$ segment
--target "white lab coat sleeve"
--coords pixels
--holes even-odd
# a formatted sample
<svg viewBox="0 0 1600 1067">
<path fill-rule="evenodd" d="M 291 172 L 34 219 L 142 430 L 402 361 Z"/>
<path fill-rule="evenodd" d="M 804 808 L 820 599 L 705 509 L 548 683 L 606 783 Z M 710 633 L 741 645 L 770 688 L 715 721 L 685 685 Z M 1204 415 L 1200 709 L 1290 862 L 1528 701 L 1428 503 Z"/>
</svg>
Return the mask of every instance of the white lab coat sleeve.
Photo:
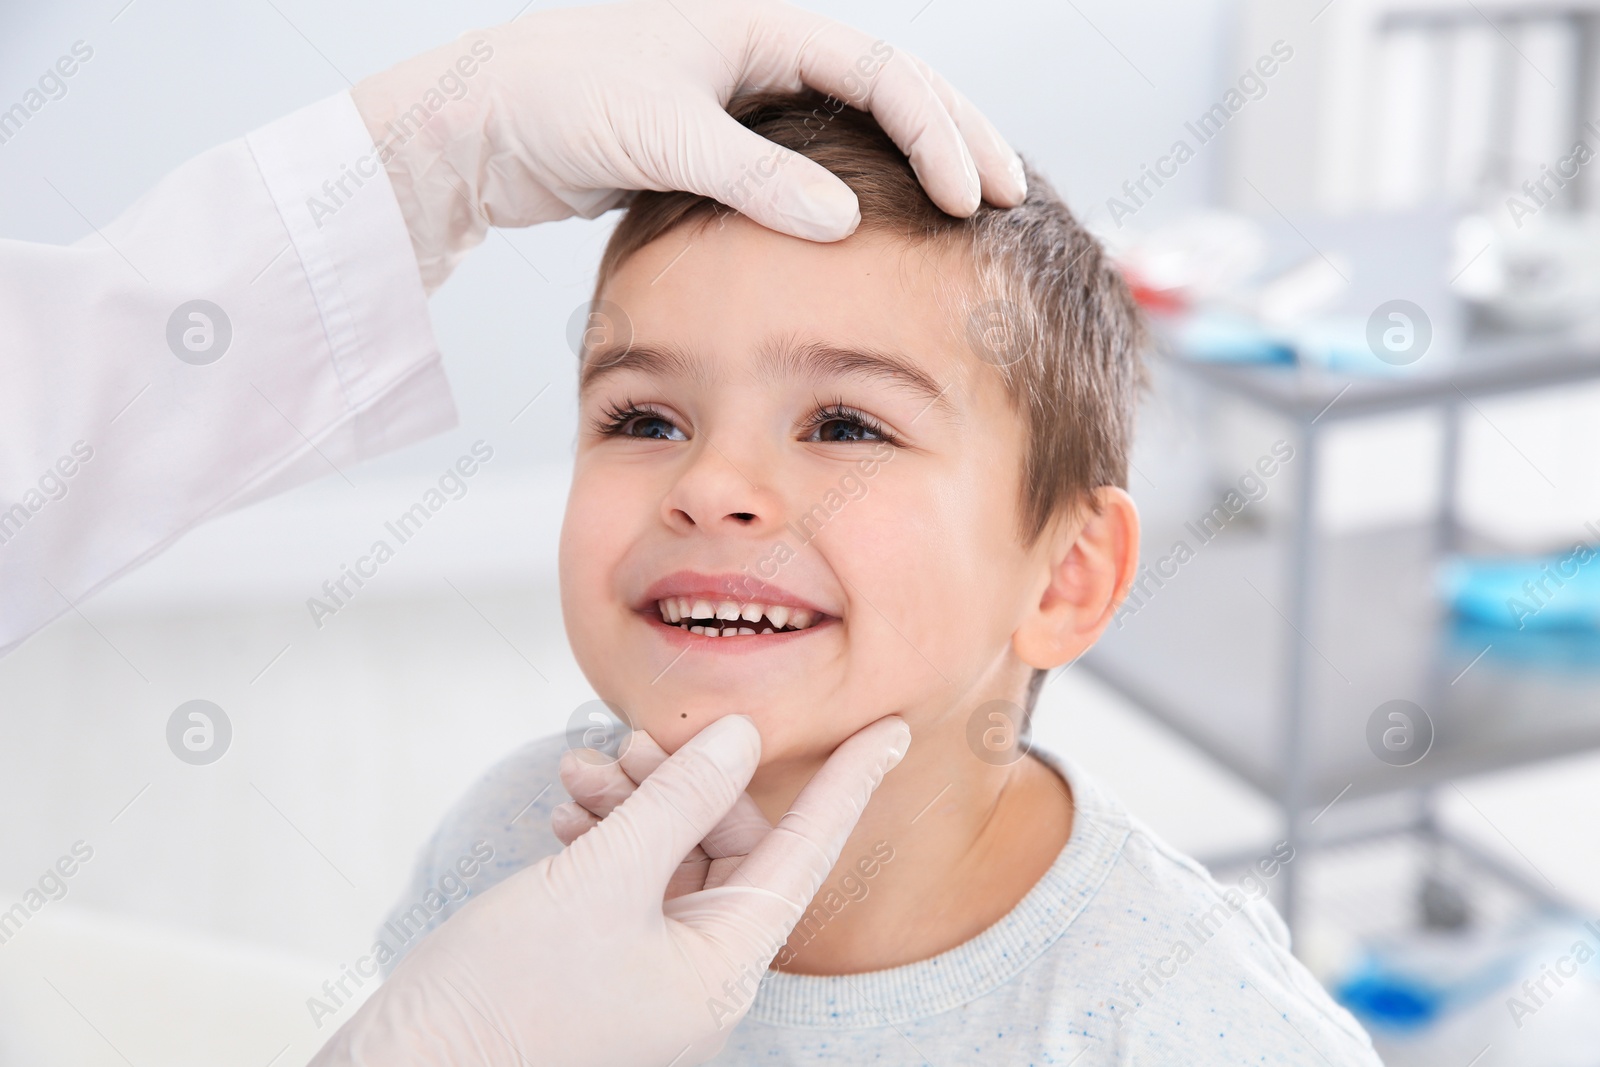
<svg viewBox="0 0 1600 1067">
<path fill-rule="evenodd" d="M 338 477 L 357 461 L 454 426 L 456 415 L 431 328 L 418 267 L 399 208 L 362 120 L 348 94 L 339 94 L 201 155 L 174 171 L 122 215 L 69 248 L 0 240 L 0 655 L 202 521 L 251 499 L 321 475 Z M 184 308 L 195 300 L 210 301 L 222 314 Z"/>
</svg>

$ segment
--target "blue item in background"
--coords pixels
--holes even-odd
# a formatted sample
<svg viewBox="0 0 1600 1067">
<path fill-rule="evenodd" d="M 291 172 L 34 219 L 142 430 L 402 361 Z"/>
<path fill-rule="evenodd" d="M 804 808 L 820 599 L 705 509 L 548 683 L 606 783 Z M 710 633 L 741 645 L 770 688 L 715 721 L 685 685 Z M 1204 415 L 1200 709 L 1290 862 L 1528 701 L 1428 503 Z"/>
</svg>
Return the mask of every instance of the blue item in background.
<svg viewBox="0 0 1600 1067">
<path fill-rule="evenodd" d="M 1457 616 L 1444 631 L 1446 646 L 1454 659 L 1449 671 L 1453 677 L 1481 655 L 1485 666 L 1495 663 L 1513 668 L 1538 670 L 1554 676 L 1558 674 L 1590 676 L 1600 669 L 1600 628 L 1538 629 L 1531 625 L 1522 631 Z"/>
<path fill-rule="evenodd" d="M 1292 364 L 1295 359 L 1294 348 L 1287 340 L 1268 331 L 1251 318 L 1241 315 L 1213 312 L 1198 312 L 1187 318 L 1176 331 L 1179 352 L 1186 358 L 1203 362 L 1281 364 Z"/>
<path fill-rule="evenodd" d="M 1464 622 L 1516 632 L 1588 631 L 1600 633 L 1600 552 L 1583 543 L 1564 552 L 1540 557 L 1458 558 L 1443 562 L 1437 575 L 1442 601 Z"/>
<path fill-rule="evenodd" d="M 1407 934 L 1368 945 L 1353 970 L 1333 987 L 1337 999 L 1374 1031 L 1395 1033 L 1422 1030 L 1437 1024 L 1445 1015 L 1457 1012 L 1514 983 L 1520 966 L 1539 942 L 1524 931 L 1462 934 L 1426 932 Z"/>
<path fill-rule="evenodd" d="M 1396 366 L 1379 360 L 1368 347 L 1363 320 L 1345 317 L 1310 317 L 1287 329 L 1274 329 L 1245 314 L 1205 309 L 1188 315 L 1174 333 L 1180 355 L 1196 362 L 1285 366 L 1299 364 L 1338 374 L 1393 377 L 1414 373 L 1417 365 Z"/>
<path fill-rule="evenodd" d="M 1485 926 L 1452 931 L 1417 930 L 1397 931 L 1369 939 L 1328 982 L 1336 996 L 1369 1031 L 1384 1062 L 1410 1067 L 1475 1064 L 1482 1067 L 1587 1067 L 1595 1063 L 1592 1021 L 1600 1004 L 1600 927 L 1566 912 L 1527 913 Z"/>
</svg>

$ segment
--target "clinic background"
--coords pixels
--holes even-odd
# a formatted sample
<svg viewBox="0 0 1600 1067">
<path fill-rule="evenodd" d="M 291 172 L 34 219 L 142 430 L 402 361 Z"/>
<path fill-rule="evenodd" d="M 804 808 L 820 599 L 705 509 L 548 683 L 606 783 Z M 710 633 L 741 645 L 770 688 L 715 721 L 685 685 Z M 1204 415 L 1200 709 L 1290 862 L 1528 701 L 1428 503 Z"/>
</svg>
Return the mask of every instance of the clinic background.
<svg viewBox="0 0 1600 1067">
<path fill-rule="evenodd" d="M 570 324 L 583 310 L 610 224 L 605 219 L 493 232 L 432 300 L 432 316 L 462 419 L 458 430 L 215 521 L 0 660 L 0 907 L 11 905 L 80 840 L 93 849 L 54 899 L 0 949 L 0 1064 L 300 1064 L 351 1013 L 353 997 L 319 1030 L 306 1006 L 360 954 L 406 887 L 414 855 L 450 804 L 480 772 L 523 741 L 557 732 L 592 694 L 565 648 L 555 587 L 555 551 L 576 424 Z M 1333 197 L 1373 227 L 1395 212 L 1455 218 L 1485 204 L 1469 189 L 1431 186 L 1424 175 L 1448 141 L 1426 122 L 1319 111 L 1317 34 L 1342 35 L 1366 0 L 1277 3 L 1270 19 L 1242 0 L 896 1 L 808 4 L 924 57 L 962 90 L 1113 245 L 1137 256 L 1153 235 L 1180 233 L 1184 249 L 1234 241 L 1238 214 L 1297 231 Z M 520 13 L 515 3 L 114 0 L 0 8 L 0 109 L 12 105 L 80 39 L 94 55 L 0 152 L 0 235 L 58 244 L 88 238 L 177 164 L 404 58 Z M 1202 858 L 1266 850 L 1282 833 L 1273 803 L 1080 669 L 1051 682 L 1036 715 L 1035 740 L 1084 764 L 1175 845 Z M 1570 387 L 1488 403 L 1463 428 L 1462 521 L 1532 552 L 1572 543 L 1600 513 L 1600 390 Z M 1580 754 L 1458 782 L 1441 800 L 1441 820 L 1593 914 L 1600 909 L 1600 756 Z M 1318 528 L 1347 532 L 1414 520 L 1434 506 L 1440 431 L 1425 415 L 1406 413 L 1340 425 L 1318 456 Z M 1222 405 L 1191 426 L 1193 401 L 1158 377 L 1136 448 L 1133 493 L 1148 514 L 1186 513 L 1282 435 L 1259 415 Z M 1484 1019 L 1457 1059 L 1410 1037 L 1392 1062 L 1597 1063 L 1600 1028 L 1576 988 L 1519 1031 L 1508 1026 L 1503 996 L 1478 1005 Z M 1297 947 L 1324 977 L 1353 951 L 1339 916 L 1405 913 L 1411 902 L 1385 880 L 1406 858 L 1381 851 L 1306 873 L 1310 902 Z M 1558 36 L 1486 25 L 1479 45 L 1539 71 L 1519 100 L 1533 118 L 1508 169 L 1532 177 L 1570 153 L 1570 128 L 1542 117 L 1586 71 Z M 316 625 L 305 604 L 479 441 L 494 456 L 345 606 Z M 1236 121 L 1136 199 L 1126 191 L 1230 88 L 1278 36 L 1298 49 Z M 179 704 L 202 698 L 224 709 L 232 729 L 227 753 L 211 765 L 187 765 L 168 748 L 167 721 Z M 1331 159 L 1298 133 L 1328 121 L 1358 132 Z M 1273 481 L 1253 521 L 1282 522 L 1291 493 Z"/>
</svg>

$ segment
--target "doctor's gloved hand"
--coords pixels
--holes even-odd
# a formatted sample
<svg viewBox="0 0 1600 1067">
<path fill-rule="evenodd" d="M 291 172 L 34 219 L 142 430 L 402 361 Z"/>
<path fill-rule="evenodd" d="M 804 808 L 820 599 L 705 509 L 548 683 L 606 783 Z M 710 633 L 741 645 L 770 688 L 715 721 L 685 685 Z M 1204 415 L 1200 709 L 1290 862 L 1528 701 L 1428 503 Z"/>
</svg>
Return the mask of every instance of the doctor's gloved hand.
<svg viewBox="0 0 1600 1067">
<path fill-rule="evenodd" d="M 683 190 L 714 197 L 773 229 L 812 240 L 831 241 L 848 237 L 860 220 L 855 194 L 825 168 L 746 129 L 726 114 L 725 105 L 740 89 L 814 89 L 872 114 L 907 154 L 932 200 L 951 215 L 970 216 L 982 198 L 998 206 L 1015 206 L 1026 193 L 1021 162 L 991 124 L 925 63 L 881 40 L 777 0 L 639 0 L 631 3 L 532 13 L 509 24 L 474 33 L 357 83 L 351 94 L 377 144 L 407 222 L 427 290 L 437 289 L 464 253 L 483 239 L 487 226 L 516 227 L 578 215 L 592 218 L 623 202 L 629 190 Z"/>
<path fill-rule="evenodd" d="M 902 719 L 887 717 L 861 730 L 838 748 L 775 827 L 749 827 L 738 805 L 760 759 L 760 736 L 747 716 L 729 716 L 714 722 L 656 766 L 611 812 L 561 852 L 519 872 L 475 898 L 419 945 L 315 1058 L 312 1067 L 519 1067 L 532 1063 L 577 1067 L 642 1067 L 701 1063 L 718 1053 L 750 1004 L 749 997 L 729 1004 L 727 988 L 750 987 L 762 975 L 831 869 L 876 786 L 907 750 L 911 733 Z M 688 889 L 684 859 L 725 830 L 743 848 L 736 869 L 725 868 Z"/>
<path fill-rule="evenodd" d="M 569 845 L 599 824 L 669 758 L 647 731 L 634 731 L 624 740 L 618 760 L 593 761 L 572 749 L 563 754 L 560 766 L 561 783 L 573 801 L 557 806 L 551 813 L 552 830 L 563 845 Z M 773 827 L 748 793 L 742 793 L 724 818 L 684 857 L 668 882 L 664 895 L 668 899 L 723 884 Z"/>
</svg>

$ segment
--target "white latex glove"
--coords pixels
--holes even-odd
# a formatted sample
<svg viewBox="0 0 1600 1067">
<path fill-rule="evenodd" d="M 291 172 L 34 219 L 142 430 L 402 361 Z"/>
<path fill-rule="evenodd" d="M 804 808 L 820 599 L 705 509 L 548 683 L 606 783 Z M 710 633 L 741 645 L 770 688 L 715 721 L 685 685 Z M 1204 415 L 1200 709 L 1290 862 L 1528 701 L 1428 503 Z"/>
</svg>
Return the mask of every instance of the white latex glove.
<svg viewBox="0 0 1600 1067">
<path fill-rule="evenodd" d="M 761 138 L 726 115 L 725 105 L 740 89 L 816 89 L 871 113 L 907 155 L 934 203 L 953 215 L 969 216 L 983 198 L 998 206 L 1015 206 L 1026 193 L 1021 162 L 990 123 L 960 94 L 917 58 L 847 26 L 774 0 L 642 0 L 632 3 L 532 13 L 510 24 L 474 33 L 358 83 L 351 93 L 374 138 L 409 227 L 427 290 L 435 290 L 466 251 L 483 239 L 488 225 L 516 227 L 578 215 L 592 218 L 624 201 L 627 189 L 685 190 L 717 198 L 772 229 L 827 242 L 848 236 L 860 221 L 856 198 L 844 183 L 818 164 Z"/>
<path fill-rule="evenodd" d="M 420 944 L 313 1060 L 314 1067 L 546 1067 L 673 1067 L 703 1062 L 718 1053 L 751 1002 L 728 991 L 754 987 L 831 869 L 872 792 L 909 747 L 910 729 L 897 717 L 877 721 L 842 744 L 794 802 L 792 810 L 753 846 L 723 884 L 662 900 L 680 862 L 734 810 L 759 761 L 760 736 L 749 718 L 731 715 L 712 723 L 665 761 L 604 820 L 558 855 L 545 858 L 478 896 Z M 711 1002 L 735 1008 L 732 1017 Z"/>
<path fill-rule="evenodd" d="M 560 778 L 572 801 L 557 806 L 551 813 L 552 830 L 563 845 L 569 845 L 596 826 L 637 790 L 638 786 L 668 760 L 667 754 L 646 731 L 635 731 L 624 741 L 620 759 L 594 762 L 569 749 L 560 760 Z M 666 886 L 666 899 L 727 883 L 742 862 L 773 828 L 752 798 L 744 792 L 710 834 L 682 860 Z"/>
</svg>

